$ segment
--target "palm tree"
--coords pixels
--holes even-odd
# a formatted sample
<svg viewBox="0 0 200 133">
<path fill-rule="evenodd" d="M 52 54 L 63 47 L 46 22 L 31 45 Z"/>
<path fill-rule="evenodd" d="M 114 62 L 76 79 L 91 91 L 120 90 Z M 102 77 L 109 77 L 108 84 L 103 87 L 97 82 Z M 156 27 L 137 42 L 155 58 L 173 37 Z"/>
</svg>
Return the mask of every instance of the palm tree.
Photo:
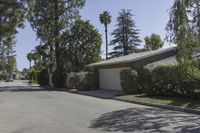
<svg viewBox="0 0 200 133">
<path fill-rule="evenodd" d="M 111 22 L 111 16 L 109 12 L 108 11 L 104 11 L 101 15 L 100 13 L 100 18 L 99 16 L 101 24 L 104 24 L 105 28 L 106 43 L 106 59 L 108 59 L 108 42 L 107 29 L 108 24 L 112 23 Z"/>
<path fill-rule="evenodd" d="M 31 52 L 27 54 L 27 58 L 30 64 L 30 68 L 31 70 L 31 66 L 32 56 L 33 56 Z"/>
</svg>

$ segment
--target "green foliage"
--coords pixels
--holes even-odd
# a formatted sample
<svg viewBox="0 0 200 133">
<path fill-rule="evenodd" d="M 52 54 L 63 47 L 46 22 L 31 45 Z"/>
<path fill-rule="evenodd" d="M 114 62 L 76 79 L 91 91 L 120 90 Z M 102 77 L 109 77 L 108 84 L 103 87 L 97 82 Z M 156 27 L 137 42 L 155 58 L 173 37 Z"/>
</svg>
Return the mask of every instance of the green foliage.
<svg viewBox="0 0 200 133">
<path fill-rule="evenodd" d="M 32 69 L 27 70 L 26 74 L 27 73 L 26 77 L 27 75 L 27 77 L 30 81 L 33 80 L 37 81 L 38 71 L 37 70 L 32 68 Z"/>
<path fill-rule="evenodd" d="M 149 37 L 148 36 L 144 38 L 145 42 L 145 49 L 150 50 L 154 50 L 158 49 L 162 47 L 164 43 L 160 37 L 159 35 L 153 34 Z"/>
<path fill-rule="evenodd" d="M 131 53 L 135 52 L 136 47 L 140 45 L 141 40 L 139 38 L 138 31 L 136 28 L 135 23 L 132 19 L 132 17 L 131 10 L 125 10 L 123 9 L 119 14 L 119 15 L 117 18 L 117 20 L 118 24 L 116 25 L 117 27 L 112 33 L 113 38 L 114 38 L 110 43 L 110 45 L 114 46 L 113 50 L 114 51 L 109 54 L 113 57 L 116 57 L 124 55 L 127 55 Z"/>
<path fill-rule="evenodd" d="M 60 88 L 64 88 L 66 84 L 66 76 L 63 71 L 62 69 L 57 68 L 53 74 L 52 79 L 52 81 L 55 87 Z"/>
<path fill-rule="evenodd" d="M 15 37 L 17 33 L 17 28 L 22 28 L 24 27 L 23 23 L 26 17 L 30 14 L 31 4 L 34 1 L 24 0 L 0 0 L 0 43 L 0 52 L 1 58 L 0 56 L 0 61 L 2 65 L 2 69 L 4 72 L 8 71 L 9 74 L 13 73 L 13 72 L 15 68 L 14 53 L 15 53 L 14 49 L 14 45 L 16 42 Z"/>
<path fill-rule="evenodd" d="M 45 86 L 49 85 L 49 79 L 48 70 L 46 69 L 41 70 L 38 74 L 38 76 L 37 81 L 39 85 L 40 83 L 40 86 Z"/>
<path fill-rule="evenodd" d="M 62 34 L 64 30 L 65 32 L 69 31 L 72 25 L 77 18 L 79 18 L 79 9 L 80 9 L 84 6 L 85 0 L 57 0 L 51 1 L 53 0 L 36 0 L 34 9 L 32 17 L 30 20 L 32 26 L 36 31 L 38 37 L 42 42 L 43 43 L 48 45 L 50 50 L 50 54 L 55 52 L 56 63 L 56 67 L 60 68 L 62 64 L 61 59 L 61 54 L 60 56 L 61 50 Z M 53 55 L 51 55 L 51 58 L 53 58 Z"/>
<path fill-rule="evenodd" d="M 199 9 L 200 5 L 200 2 L 197 0 L 175 0 L 173 5 L 170 10 L 170 19 L 167 25 L 166 29 L 168 32 L 167 37 L 168 41 L 175 43 L 178 47 L 178 51 L 177 58 L 178 62 L 190 61 L 192 57 L 192 48 L 195 47 L 199 46 L 200 38 L 200 13 Z"/>
<path fill-rule="evenodd" d="M 139 79 L 138 72 L 134 70 L 122 70 L 120 73 L 121 85 L 124 92 L 128 94 L 137 94 L 141 92 L 139 83 Z"/>
<path fill-rule="evenodd" d="M 6 80 L 8 76 L 8 74 L 6 73 L 2 74 L 0 74 L 0 79 L 2 80 Z"/>
<path fill-rule="evenodd" d="M 120 75 L 121 79 L 121 84 L 122 88 L 126 93 L 131 94 L 137 94 L 142 93 L 150 95 L 159 96 L 165 96 L 174 97 L 179 96 L 193 98 L 199 98 L 200 94 L 200 69 L 195 66 L 190 62 L 184 62 L 186 63 L 167 65 L 161 65 L 156 67 L 151 70 L 145 69 L 138 69 L 137 71 L 125 70 L 121 71 Z"/>
<path fill-rule="evenodd" d="M 34 84 L 38 84 L 37 80 L 31 80 L 30 79 L 29 84 L 33 85 Z"/>
<path fill-rule="evenodd" d="M 70 71 L 77 72 L 82 71 L 86 69 L 85 66 L 92 63 L 97 62 L 100 58 L 100 50 L 102 42 L 101 36 L 97 29 L 93 26 L 91 25 L 89 21 L 77 20 L 72 28 L 70 32 L 70 34 L 66 33 L 63 36 L 62 51 L 64 52 L 60 55 L 62 55 L 62 63 L 66 70 L 66 71 Z"/>
<path fill-rule="evenodd" d="M 138 74 L 138 81 L 140 89 L 142 89 L 143 94 L 144 93 L 148 93 L 147 94 L 151 93 L 151 90 L 148 88 L 151 88 L 152 82 L 152 75 L 151 70 L 150 70 L 146 68 L 141 68 L 137 70 Z"/>
<path fill-rule="evenodd" d="M 6 57 L 8 58 L 7 62 L 7 66 L 6 67 L 7 71 L 9 74 L 13 74 L 16 69 L 16 60 L 15 56 L 8 56 L 10 57 Z"/>
<path fill-rule="evenodd" d="M 153 69 L 152 72 L 152 84 L 150 89 L 151 89 L 153 95 L 170 96 L 181 96 L 190 97 L 194 98 L 196 95 L 196 91 L 198 91 L 200 86 L 200 70 L 196 67 L 190 63 L 183 63 L 181 64 L 175 65 L 171 65 L 159 66 Z"/>
<path fill-rule="evenodd" d="M 97 84 L 98 80 L 98 76 L 97 73 L 93 72 L 95 73 L 89 72 L 85 72 L 87 73 L 78 73 L 75 75 L 74 82 L 74 87 L 79 90 L 83 91 L 90 90 L 98 89 L 98 82 Z"/>
<path fill-rule="evenodd" d="M 111 23 L 111 18 L 112 18 L 109 12 L 107 11 L 105 11 L 101 14 L 100 14 L 99 18 L 101 23 L 105 25 L 105 26 Z"/>
</svg>

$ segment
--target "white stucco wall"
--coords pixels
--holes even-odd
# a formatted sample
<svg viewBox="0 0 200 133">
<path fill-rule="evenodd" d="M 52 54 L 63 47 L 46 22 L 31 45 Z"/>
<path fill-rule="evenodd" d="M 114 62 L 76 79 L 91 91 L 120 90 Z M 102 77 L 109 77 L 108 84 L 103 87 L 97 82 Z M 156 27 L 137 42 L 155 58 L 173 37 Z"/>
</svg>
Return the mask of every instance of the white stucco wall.
<svg viewBox="0 0 200 133">
<path fill-rule="evenodd" d="M 100 88 L 100 89 L 113 90 L 122 90 L 120 83 L 120 74 L 121 70 L 127 69 L 131 69 L 128 67 L 123 67 L 125 68 L 121 68 L 105 69 L 100 69 L 99 72 Z"/>
</svg>

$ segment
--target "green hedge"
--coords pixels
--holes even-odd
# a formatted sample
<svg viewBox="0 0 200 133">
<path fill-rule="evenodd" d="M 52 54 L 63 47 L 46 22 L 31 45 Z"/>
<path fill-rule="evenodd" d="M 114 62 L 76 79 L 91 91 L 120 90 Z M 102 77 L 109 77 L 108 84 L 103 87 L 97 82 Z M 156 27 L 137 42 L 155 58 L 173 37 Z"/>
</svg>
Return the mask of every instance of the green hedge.
<svg viewBox="0 0 200 133">
<path fill-rule="evenodd" d="M 39 85 L 42 86 L 50 85 L 49 84 L 49 79 L 48 70 L 46 69 L 42 69 L 44 70 L 41 70 L 38 74 L 37 80 Z"/>
<path fill-rule="evenodd" d="M 181 96 L 193 98 L 200 98 L 200 69 L 193 65 L 194 64 L 186 63 L 182 63 L 180 64 L 168 65 L 164 65 L 158 66 L 154 68 L 151 70 L 146 69 L 130 70 L 125 70 L 121 71 L 120 75 L 121 77 L 121 86 L 125 93 L 133 94 L 140 93 L 144 93 L 149 95 L 162 96 L 170 96 L 172 97 L 177 96 Z"/>
<path fill-rule="evenodd" d="M 200 86 L 200 70 L 196 67 L 191 64 L 186 63 L 182 63 L 182 64 L 175 65 L 171 65 L 159 66 L 153 69 L 152 72 L 152 79 L 151 92 L 153 95 L 170 96 L 179 96 L 192 97 L 192 98 L 196 97 L 196 91 L 198 91 Z"/>
<path fill-rule="evenodd" d="M 83 91 L 87 90 L 91 90 L 98 89 L 98 73 L 93 72 L 95 73 L 90 72 L 87 72 L 83 73 L 76 73 L 74 79 L 74 87 L 79 90 Z"/>
<path fill-rule="evenodd" d="M 53 74 L 52 77 L 52 81 L 55 87 L 60 88 L 64 88 L 66 85 L 66 75 L 64 74 L 62 69 L 57 68 Z"/>
<path fill-rule="evenodd" d="M 141 92 L 140 88 L 139 79 L 138 72 L 134 70 L 123 70 L 120 72 L 121 86 L 122 88 L 125 93 L 130 94 L 137 94 Z"/>
<path fill-rule="evenodd" d="M 8 76 L 8 74 L 6 73 L 0 75 L 0 80 L 6 80 Z"/>
</svg>

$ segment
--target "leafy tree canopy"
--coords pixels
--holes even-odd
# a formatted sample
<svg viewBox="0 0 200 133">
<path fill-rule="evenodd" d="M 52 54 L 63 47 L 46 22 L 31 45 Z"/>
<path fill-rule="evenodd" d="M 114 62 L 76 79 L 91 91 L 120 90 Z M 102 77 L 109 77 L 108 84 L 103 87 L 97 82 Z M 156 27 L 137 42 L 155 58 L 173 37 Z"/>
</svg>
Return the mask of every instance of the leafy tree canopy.
<svg viewBox="0 0 200 133">
<path fill-rule="evenodd" d="M 158 49 L 162 47 L 164 43 L 160 37 L 159 35 L 153 34 L 149 37 L 148 36 L 144 38 L 145 42 L 145 49 L 148 50 L 154 50 Z"/>
<path fill-rule="evenodd" d="M 193 47 L 196 47 L 200 45 L 200 1 L 198 0 L 175 0 L 173 5 L 170 10 L 170 19 L 167 25 L 166 29 L 168 32 L 167 37 L 168 41 L 175 43 L 178 47 L 178 51 L 177 58 L 179 62 L 182 62 L 191 60 L 192 56 L 192 51 Z"/>
<path fill-rule="evenodd" d="M 89 21 L 77 20 L 71 30 L 70 33 L 66 32 L 63 36 L 63 39 L 61 40 L 64 40 L 62 47 L 63 51 L 62 57 L 63 61 L 63 64 L 65 64 L 65 69 L 67 69 L 67 71 L 76 71 L 76 72 L 84 70 L 86 65 L 96 62 L 100 59 L 100 50 L 102 42 L 101 36 L 97 29 L 92 25 L 91 25 Z"/>
</svg>

